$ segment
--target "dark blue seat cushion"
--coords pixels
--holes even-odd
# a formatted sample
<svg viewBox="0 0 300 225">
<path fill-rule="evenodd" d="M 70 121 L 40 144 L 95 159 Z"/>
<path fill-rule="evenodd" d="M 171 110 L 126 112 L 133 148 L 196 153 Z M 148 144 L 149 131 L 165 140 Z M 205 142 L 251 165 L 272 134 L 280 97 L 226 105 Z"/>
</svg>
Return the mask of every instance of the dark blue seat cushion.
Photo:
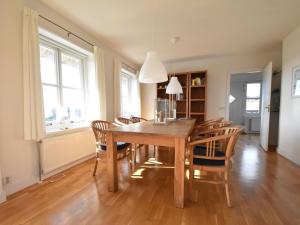
<svg viewBox="0 0 300 225">
<path fill-rule="evenodd" d="M 195 158 L 194 157 L 193 162 L 195 165 L 212 166 L 224 166 L 225 164 L 225 160 L 217 160 L 205 159 L 199 158 Z M 194 149 L 194 155 L 202 156 L 206 156 L 206 147 L 204 146 L 195 146 Z M 225 155 L 225 153 L 223 151 L 217 150 L 215 152 L 215 157 L 224 157 Z"/>
<path fill-rule="evenodd" d="M 117 142 L 117 150 L 122 150 L 130 145 L 129 143 L 121 142 Z M 107 146 L 105 145 L 101 145 L 101 149 L 105 151 L 107 150 Z"/>
</svg>

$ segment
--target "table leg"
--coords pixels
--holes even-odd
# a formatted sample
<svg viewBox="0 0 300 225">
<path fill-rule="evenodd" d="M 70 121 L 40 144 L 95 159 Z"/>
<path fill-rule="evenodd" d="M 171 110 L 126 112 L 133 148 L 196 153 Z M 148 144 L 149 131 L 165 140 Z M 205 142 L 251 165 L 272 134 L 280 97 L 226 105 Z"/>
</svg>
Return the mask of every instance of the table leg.
<svg viewBox="0 0 300 225">
<path fill-rule="evenodd" d="M 144 145 L 145 153 L 145 159 L 148 160 L 149 158 L 149 145 L 147 144 Z"/>
<path fill-rule="evenodd" d="M 184 175 L 185 169 L 184 171 L 185 149 L 186 142 L 185 138 L 175 138 L 175 160 L 174 179 L 174 196 L 175 206 L 179 208 L 183 208 L 184 206 Z"/>
<path fill-rule="evenodd" d="M 118 182 L 117 163 L 117 151 L 116 144 L 113 140 L 113 135 L 110 131 L 106 136 L 107 144 L 107 158 L 108 184 L 108 189 L 110 192 L 114 192 L 118 191 Z"/>
</svg>

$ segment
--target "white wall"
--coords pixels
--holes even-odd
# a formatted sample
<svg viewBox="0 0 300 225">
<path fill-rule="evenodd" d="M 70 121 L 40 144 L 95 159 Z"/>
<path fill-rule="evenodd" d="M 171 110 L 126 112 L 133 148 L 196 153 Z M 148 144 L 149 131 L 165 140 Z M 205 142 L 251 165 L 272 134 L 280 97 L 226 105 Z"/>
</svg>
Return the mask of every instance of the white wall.
<svg viewBox="0 0 300 225">
<path fill-rule="evenodd" d="M 300 65 L 300 27 L 286 37 L 283 42 L 282 76 L 281 91 L 280 123 L 279 128 L 279 141 L 278 152 L 283 155 L 283 156 L 300 165 L 300 111 L 300 98 L 292 98 L 292 70 L 294 66 Z"/>
<path fill-rule="evenodd" d="M 3 177 L 10 176 L 10 183 L 3 187 L 7 194 L 11 194 L 36 182 L 38 177 L 38 157 L 36 143 L 23 140 L 23 99 L 22 76 L 22 21 L 23 7 L 26 5 L 38 11 L 43 15 L 90 41 L 97 44 L 105 50 L 105 65 L 108 104 L 107 111 L 108 119 L 113 120 L 113 76 L 113 58 L 117 56 L 133 67 L 137 67 L 133 63 L 118 55 L 116 52 L 105 46 L 101 45 L 97 39 L 90 35 L 82 29 L 55 12 L 48 8 L 39 1 L 35 0 L 14 0 L 10 1 L 1 1 L 0 14 L 0 35 L 1 39 L 0 44 L 0 101 L 1 105 L 0 110 L 0 163 Z"/>
<path fill-rule="evenodd" d="M 222 116 L 228 118 L 228 112 L 226 109 L 228 106 L 227 95 L 229 80 L 229 74 L 243 72 L 255 69 L 262 69 L 269 61 L 273 61 L 275 69 L 281 68 L 281 49 L 279 48 L 268 52 L 243 55 L 213 57 L 209 57 L 197 59 L 192 59 L 167 63 L 166 64 L 167 69 L 171 72 L 190 71 L 194 70 L 205 69 L 208 71 L 207 116 L 209 118 Z M 156 96 L 155 85 L 142 85 L 142 115 L 147 118 L 151 118 L 153 113 L 153 100 Z"/>
<path fill-rule="evenodd" d="M 4 202 L 6 199 L 6 194 L 3 188 L 3 179 L 1 170 L 1 166 L 0 169 L 0 203 Z"/>
</svg>

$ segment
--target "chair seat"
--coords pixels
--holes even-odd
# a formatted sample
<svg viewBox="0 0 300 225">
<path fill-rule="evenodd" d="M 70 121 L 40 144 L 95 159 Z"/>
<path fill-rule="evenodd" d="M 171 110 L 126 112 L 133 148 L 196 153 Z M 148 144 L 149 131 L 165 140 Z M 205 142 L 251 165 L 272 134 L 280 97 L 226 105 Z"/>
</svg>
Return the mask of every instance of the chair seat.
<svg viewBox="0 0 300 225">
<path fill-rule="evenodd" d="M 224 166 L 225 164 L 225 160 L 215 160 L 209 159 L 195 158 L 194 157 L 193 162 L 195 165 L 210 166 Z M 206 156 L 206 147 L 204 146 L 195 146 L 194 149 L 194 155 L 202 156 Z M 215 157 L 225 157 L 225 153 L 223 151 L 217 150 L 215 152 Z"/>
<path fill-rule="evenodd" d="M 121 142 L 117 142 L 117 150 L 122 150 L 126 148 L 131 144 L 129 143 Z M 107 146 L 105 145 L 100 145 L 101 150 L 106 151 L 107 150 Z"/>
</svg>

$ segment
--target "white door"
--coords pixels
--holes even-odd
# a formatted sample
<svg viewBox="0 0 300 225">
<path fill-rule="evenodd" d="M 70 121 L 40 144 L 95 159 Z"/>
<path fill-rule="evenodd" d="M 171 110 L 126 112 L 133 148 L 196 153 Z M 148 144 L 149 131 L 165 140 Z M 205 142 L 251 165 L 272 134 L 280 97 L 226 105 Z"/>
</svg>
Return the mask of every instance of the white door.
<svg viewBox="0 0 300 225">
<path fill-rule="evenodd" d="M 269 132 L 270 112 L 271 91 L 272 75 L 272 62 L 270 62 L 264 69 L 263 73 L 262 86 L 262 93 L 261 114 L 261 119 L 260 140 L 260 144 L 263 148 L 263 149 L 267 151 L 268 150 L 269 140 Z"/>
</svg>

